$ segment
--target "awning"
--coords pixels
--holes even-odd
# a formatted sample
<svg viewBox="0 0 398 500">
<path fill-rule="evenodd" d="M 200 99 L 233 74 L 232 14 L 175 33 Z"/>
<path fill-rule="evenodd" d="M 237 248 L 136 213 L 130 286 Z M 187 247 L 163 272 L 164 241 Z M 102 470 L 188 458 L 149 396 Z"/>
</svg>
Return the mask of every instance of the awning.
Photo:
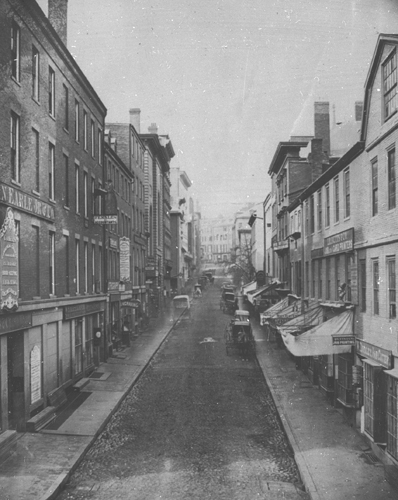
<svg viewBox="0 0 398 500">
<path fill-rule="evenodd" d="M 323 319 L 323 310 L 317 301 L 311 300 L 303 313 L 299 310 L 293 318 L 278 324 L 277 328 L 280 333 L 286 332 L 292 335 L 296 335 L 301 334 L 315 326 L 319 325 Z M 286 316 L 285 311 L 288 311 L 291 306 L 275 317 L 283 320 Z"/>
<path fill-rule="evenodd" d="M 279 312 L 286 308 L 289 304 L 289 300 L 287 297 L 273 305 L 267 309 L 267 310 L 260 314 L 260 324 L 262 325 L 267 324 L 268 319 L 269 319 L 273 317 Z"/>
<path fill-rule="evenodd" d="M 305 332 L 299 335 L 293 335 L 289 332 L 289 328 L 286 328 L 287 324 L 279 328 L 284 343 L 288 350 L 295 356 L 316 356 L 351 352 L 351 345 L 333 345 L 333 335 L 338 334 L 340 338 L 347 334 L 347 338 L 353 336 L 353 310 L 347 310 L 325 322 L 320 324 Z"/>
<path fill-rule="evenodd" d="M 242 286 L 242 294 L 245 295 L 249 292 L 256 289 L 257 286 L 257 282 L 254 280 Z"/>
<path fill-rule="evenodd" d="M 385 370 L 384 373 L 398 379 L 398 368 L 396 368 L 389 370 Z"/>
<path fill-rule="evenodd" d="M 260 295 L 270 290 L 275 287 L 277 283 L 270 283 L 257 289 L 248 292 L 247 295 L 248 301 L 253 304 L 254 299 Z"/>
</svg>

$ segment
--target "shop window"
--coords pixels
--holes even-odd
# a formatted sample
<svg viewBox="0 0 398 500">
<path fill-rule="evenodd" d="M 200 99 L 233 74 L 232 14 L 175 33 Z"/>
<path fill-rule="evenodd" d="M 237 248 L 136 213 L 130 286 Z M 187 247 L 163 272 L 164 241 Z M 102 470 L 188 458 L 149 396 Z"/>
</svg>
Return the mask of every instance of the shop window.
<svg viewBox="0 0 398 500">
<path fill-rule="evenodd" d="M 382 366 L 374 366 L 368 363 L 365 363 L 364 368 L 364 427 L 367 434 L 372 437 L 375 442 L 381 444 L 386 442 L 386 414 L 385 410 L 386 396 L 386 389 L 383 377 Z"/>
<path fill-rule="evenodd" d="M 353 358 L 351 354 L 339 354 L 338 359 L 338 400 L 345 406 L 355 406 L 354 390 L 352 386 L 352 380 Z"/>
<path fill-rule="evenodd" d="M 93 345 L 93 329 L 92 324 L 91 317 L 87 317 L 86 321 L 88 321 L 88 328 L 86 328 L 85 343 L 85 353 L 87 366 L 91 366 L 94 362 L 94 358 L 93 353 L 94 352 Z"/>
<path fill-rule="evenodd" d="M 82 359 L 83 351 L 83 320 L 80 318 L 75 320 L 75 375 L 82 373 L 83 369 Z"/>
<path fill-rule="evenodd" d="M 398 460 L 398 389 L 398 381 L 395 377 L 388 376 L 387 379 L 387 452 L 393 456 L 394 458 Z"/>
</svg>

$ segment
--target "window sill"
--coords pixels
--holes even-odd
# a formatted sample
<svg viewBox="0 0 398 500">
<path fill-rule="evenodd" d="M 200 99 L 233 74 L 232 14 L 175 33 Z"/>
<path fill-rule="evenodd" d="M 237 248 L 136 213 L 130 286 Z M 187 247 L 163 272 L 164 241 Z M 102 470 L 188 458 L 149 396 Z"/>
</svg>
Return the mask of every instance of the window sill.
<svg viewBox="0 0 398 500">
<path fill-rule="evenodd" d="M 70 297 L 70 294 L 69 293 L 65 293 L 64 296 L 65 297 Z"/>
<path fill-rule="evenodd" d="M 32 95 L 32 100 L 39 106 L 41 106 L 40 102 L 33 96 Z"/>
<path fill-rule="evenodd" d="M 65 204 L 63 208 L 68 211 L 70 211 L 70 207 L 66 205 Z"/>
<path fill-rule="evenodd" d="M 32 300 L 41 300 L 41 296 L 34 296 L 33 295 Z"/>
<path fill-rule="evenodd" d="M 54 205 L 56 204 L 56 202 L 54 198 L 50 198 L 48 199 L 49 203 L 50 203 Z"/>
<path fill-rule="evenodd" d="M 64 132 L 68 134 L 69 136 L 70 133 L 68 129 L 64 127 L 63 128 Z"/>
<path fill-rule="evenodd" d="M 40 197 L 40 192 L 37 191 L 33 189 L 31 190 L 32 194 L 33 194 L 38 197 Z"/>
<path fill-rule="evenodd" d="M 49 116 L 55 123 L 56 120 L 55 115 L 54 115 L 50 113 L 49 112 Z"/>
<path fill-rule="evenodd" d="M 21 183 L 13 179 L 11 179 L 11 183 L 19 187 L 21 187 Z"/>
<path fill-rule="evenodd" d="M 19 81 L 13 76 L 11 76 L 11 80 L 21 88 L 22 88 L 22 86 L 20 82 L 21 81 Z"/>
</svg>

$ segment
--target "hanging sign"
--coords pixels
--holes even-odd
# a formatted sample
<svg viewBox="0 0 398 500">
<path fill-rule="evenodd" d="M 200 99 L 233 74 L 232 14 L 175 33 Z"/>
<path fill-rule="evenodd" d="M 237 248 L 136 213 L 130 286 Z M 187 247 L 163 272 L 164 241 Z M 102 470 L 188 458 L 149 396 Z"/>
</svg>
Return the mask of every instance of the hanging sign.
<svg viewBox="0 0 398 500">
<path fill-rule="evenodd" d="M 126 237 L 121 237 L 119 240 L 119 250 L 120 272 L 120 281 L 130 281 L 130 239 Z"/>
<path fill-rule="evenodd" d="M 1 289 L 0 308 L 7 311 L 15 311 L 18 307 L 19 287 L 18 244 L 18 236 L 13 213 L 12 208 L 7 208 L 6 216 L 2 227 L 0 231 L 0 251 L 1 255 L 0 262 Z"/>
<path fill-rule="evenodd" d="M 33 404 L 41 398 L 41 354 L 39 346 L 35 345 L 30 354 L 30 375 L 31 397 L 31 404 Z"/>
</svg>

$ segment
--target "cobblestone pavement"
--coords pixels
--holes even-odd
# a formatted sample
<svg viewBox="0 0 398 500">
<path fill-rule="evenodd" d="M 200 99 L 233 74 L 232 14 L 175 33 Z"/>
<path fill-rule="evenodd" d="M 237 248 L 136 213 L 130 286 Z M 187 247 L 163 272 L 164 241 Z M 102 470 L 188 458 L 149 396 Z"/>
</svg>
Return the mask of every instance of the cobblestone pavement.
<svg viewBox="0 0 398 500">
<path fill-rule="evenodd" d="M 271 397 L 255 358 L 242 359 L 238 353 L 226 354 L 223 336 L 225 325 L 230 318 L 219 310 L 219 289 L 211 288 L 193 305 L 193 320 L 190 324 L 180 325 L 170 335 L 141 378 L 72 476 L 65 490 L 58 496 L 59 500 L 74 499 L 138 499 L 189 500 L 224 499 L 251 500 L 257 498 L 274 500 L 308 498 L 300 488 L 300 480 L 290 447 L 283 432 Z"/>
</svg>

